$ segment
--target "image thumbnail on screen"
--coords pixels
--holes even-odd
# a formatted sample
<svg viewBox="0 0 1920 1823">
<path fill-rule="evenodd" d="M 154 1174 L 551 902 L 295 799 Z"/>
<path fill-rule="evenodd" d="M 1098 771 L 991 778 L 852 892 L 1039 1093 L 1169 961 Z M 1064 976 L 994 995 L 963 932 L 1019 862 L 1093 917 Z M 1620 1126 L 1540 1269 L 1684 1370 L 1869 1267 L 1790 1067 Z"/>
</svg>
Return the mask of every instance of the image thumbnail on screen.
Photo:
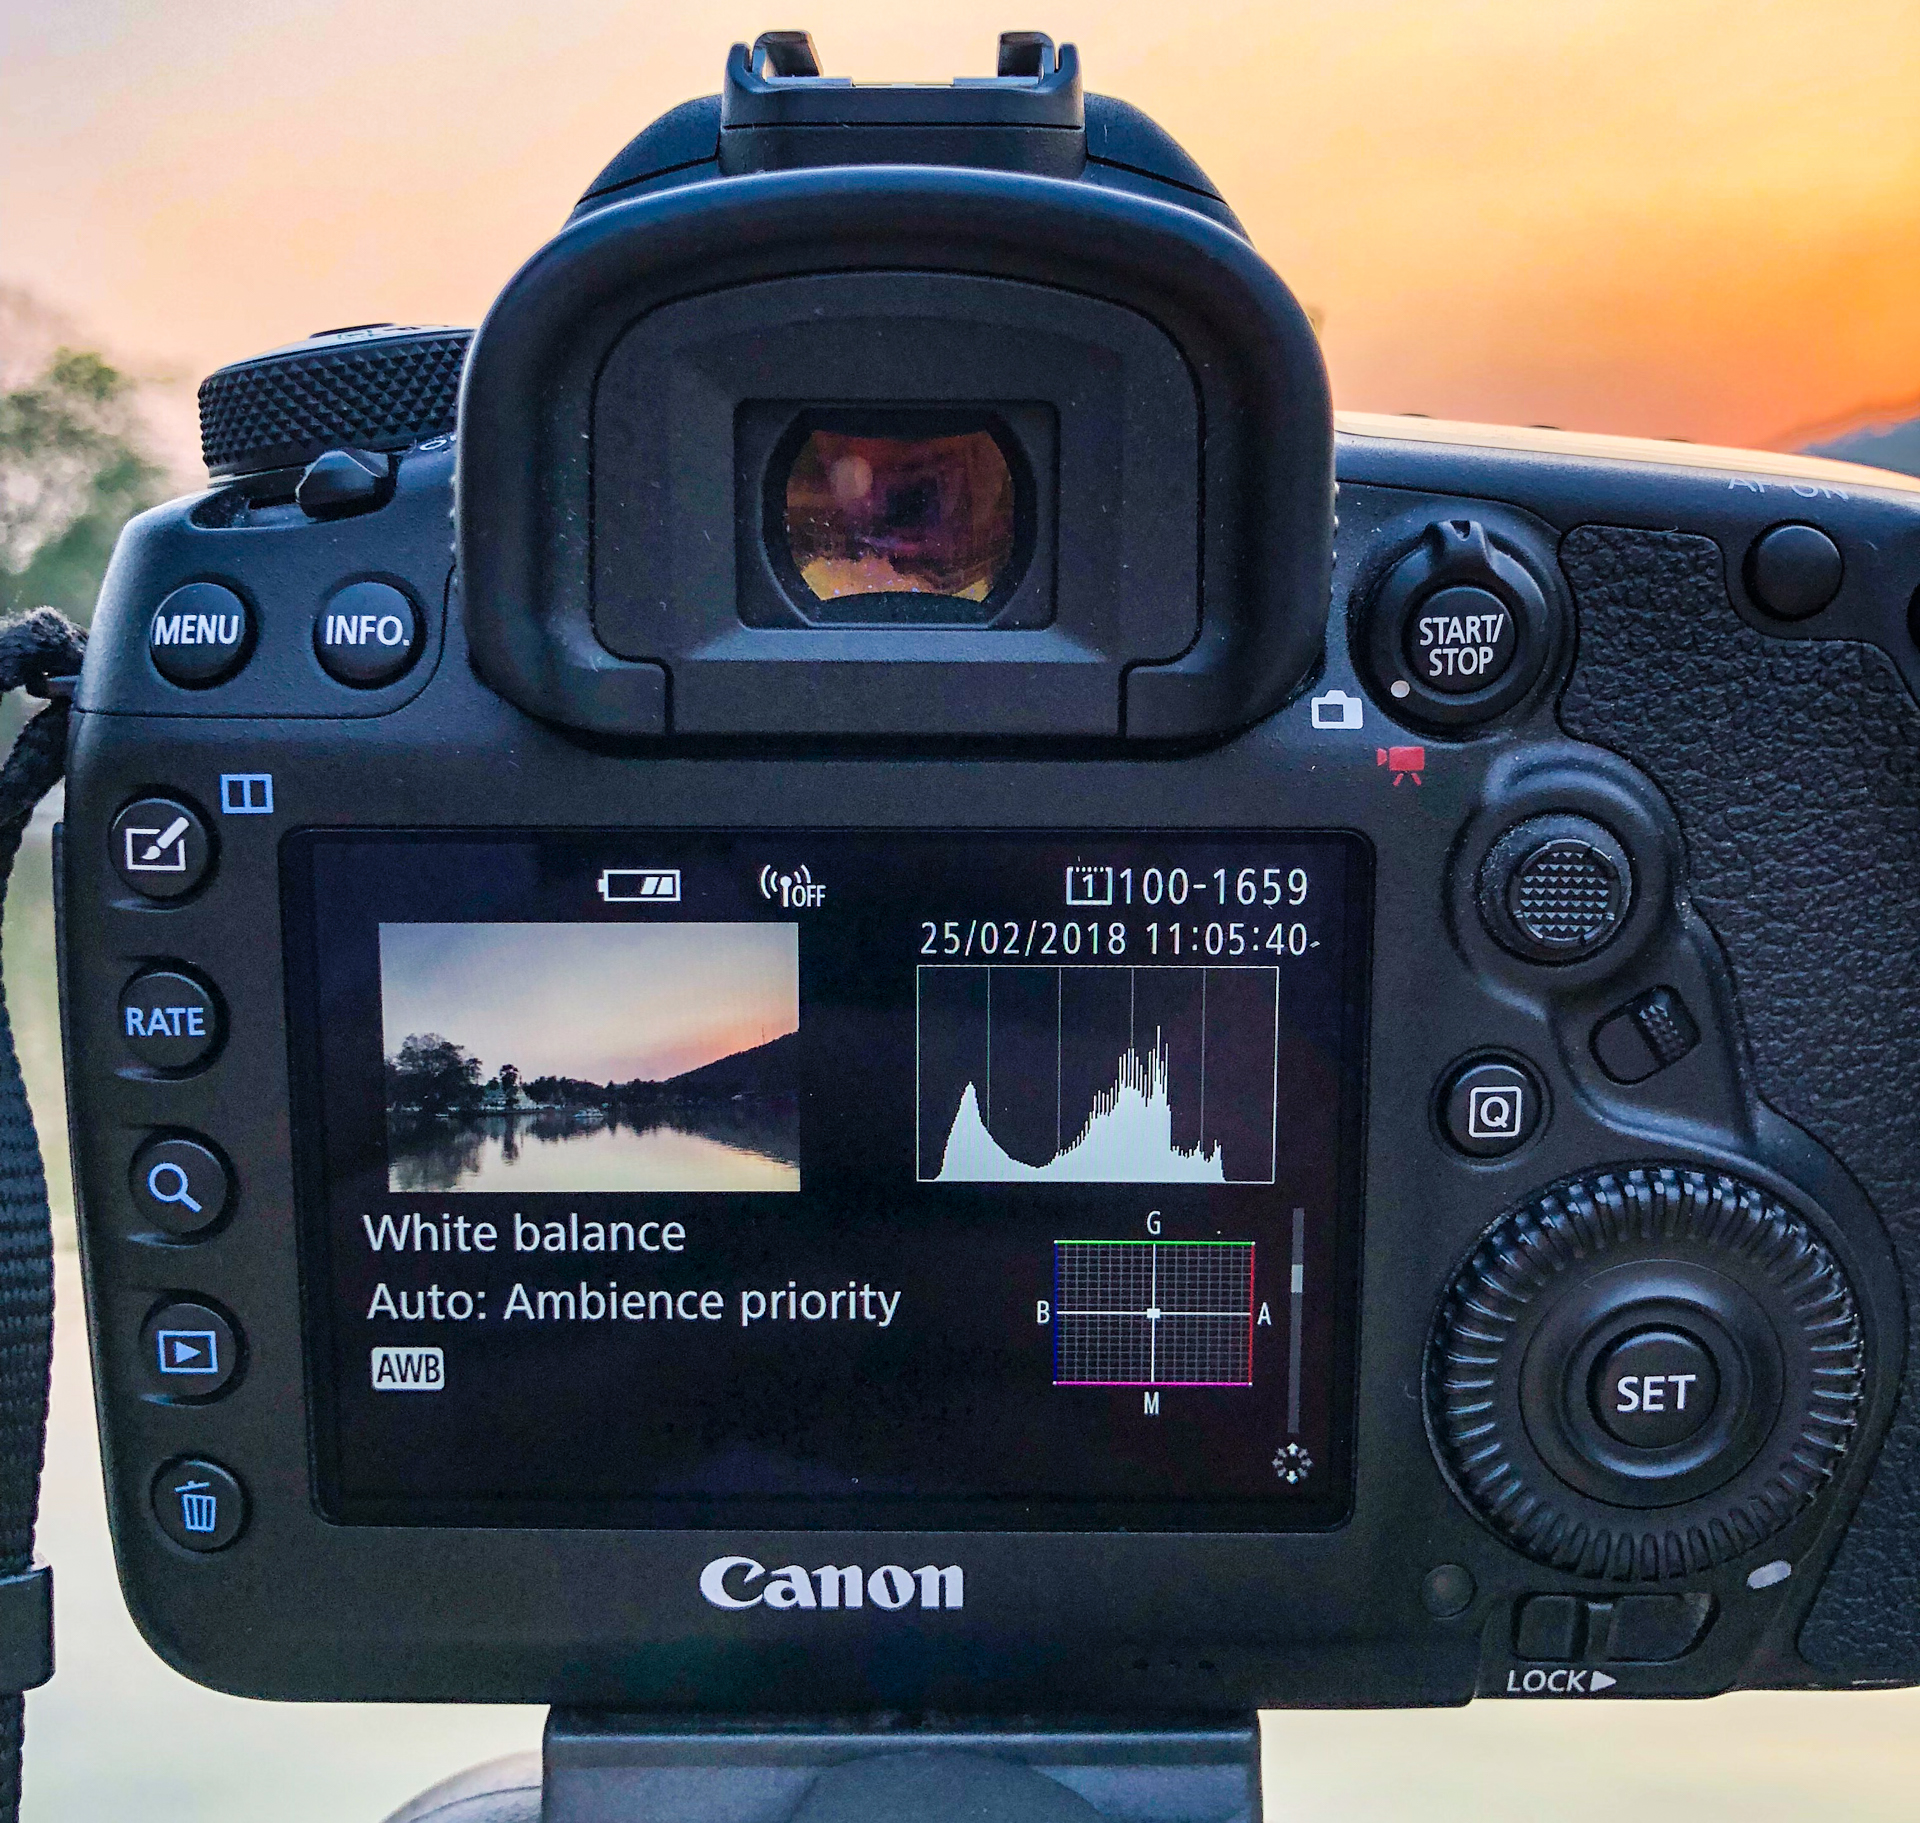
<svg viewBox="0 0 1920 1823">
<path fill-rule="evenodd" d="M 729 923 L 569 924 L 382 923 L 380 954 L 389 1189 L 398 1192 L 796 1192 L 801 1188 L 798 1111 L 798 926 L 791 924 Z"/>
</svg>

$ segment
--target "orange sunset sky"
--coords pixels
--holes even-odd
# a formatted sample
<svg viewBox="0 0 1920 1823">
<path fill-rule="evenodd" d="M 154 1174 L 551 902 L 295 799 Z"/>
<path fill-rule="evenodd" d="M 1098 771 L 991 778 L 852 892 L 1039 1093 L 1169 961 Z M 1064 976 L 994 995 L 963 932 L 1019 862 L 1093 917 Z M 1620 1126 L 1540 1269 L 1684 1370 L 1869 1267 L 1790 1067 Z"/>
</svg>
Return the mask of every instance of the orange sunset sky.
<svg viewBox="0 0 1920 1823">
<path fill-rule="evenodd" d="M 470 323 L 618 145 L 662 108 L 714 88 L 727 43 L 771 25 L 808 25 L 831 73 L 929 80 L 990 70 L 996 30 L 1027 25 L 1079 43 L 1087 82 L 1155 113 L 1208 170 L 1266 255 L 1319 314 L 1340 405 L 1766 445 L 1831 421 L 1920 400 L 1920 0 L 1308 0 L 1250 5 L 1081 0 L 1003 6 L 856 0 L 707 5 L 389 0 L 0 0 L 0 282 L 26 285 L 124 358 L 184 377 L 323 326 L 387 318 Z"/>
</svg>

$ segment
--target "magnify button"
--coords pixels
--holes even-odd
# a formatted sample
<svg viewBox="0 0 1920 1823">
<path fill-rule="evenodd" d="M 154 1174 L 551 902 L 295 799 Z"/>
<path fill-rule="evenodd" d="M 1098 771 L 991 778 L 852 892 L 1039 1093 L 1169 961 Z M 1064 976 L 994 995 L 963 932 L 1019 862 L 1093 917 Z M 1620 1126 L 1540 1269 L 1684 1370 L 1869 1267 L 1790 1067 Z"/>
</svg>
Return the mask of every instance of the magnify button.
<svg viewBox="0 0 1920 1823">
<path fill-rule="evenodd" d="M 217 1222 L 224 1213 L 233 1187 L 227 1165 L 210 1147 L 195 1138 L 173 1137 L 151 1140 L 136 1153 L 129 1178 L 134 1205 L 145 1220 L 179 1237 L 201 1233 Z"/>
</svg>

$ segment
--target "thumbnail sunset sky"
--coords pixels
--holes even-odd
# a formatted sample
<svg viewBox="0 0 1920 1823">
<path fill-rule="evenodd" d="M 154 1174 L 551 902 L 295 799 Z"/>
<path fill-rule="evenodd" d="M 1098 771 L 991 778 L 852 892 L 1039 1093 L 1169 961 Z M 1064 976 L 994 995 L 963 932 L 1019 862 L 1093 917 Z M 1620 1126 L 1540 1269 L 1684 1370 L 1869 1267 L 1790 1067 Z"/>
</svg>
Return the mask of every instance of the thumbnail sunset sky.
<svg viewBox="0 0 1920 1823">
<path fill-rule="evenodd" d="M 1249 5 L 1073 0 L 1011 8 L 866 0 L 674 6 L 547 0 L 537 8 L 427 0 L 83 0 L 1 0 L 0 282 L 26 286 L 121 356 L 189 382 L 214 365 L 329 326 L 387 318 L 469 323 L 623 141 L 669 104 L 714 89 L 727 44 L 770 25 L 808 25 L 832 73 L 928 80 L 989 71 L 998 28 L 1029 25 L 1079 43 L 1088 84 L 1141 104 L 1183 141 L 1239 211 L 1260 248 L 1318 314 L 1341 406 L 1773 445 L 1817 425 L 1920 399 L 1920 6 L 1911 0 L 1313 0 Z"/>
<path fill-rule="evenodd" d="M 526 1080 L 549 1074 L 593 1082 L 667 1079 L 798 1030 L 798 932 L 792 923 L 513 924 L 419 923 L 380 926 L 384 1054 L 394 1056 L 408 1035 L 439 1033 L 481 1060 L 487 1078 L 511 1062 Z"/>
</svg>

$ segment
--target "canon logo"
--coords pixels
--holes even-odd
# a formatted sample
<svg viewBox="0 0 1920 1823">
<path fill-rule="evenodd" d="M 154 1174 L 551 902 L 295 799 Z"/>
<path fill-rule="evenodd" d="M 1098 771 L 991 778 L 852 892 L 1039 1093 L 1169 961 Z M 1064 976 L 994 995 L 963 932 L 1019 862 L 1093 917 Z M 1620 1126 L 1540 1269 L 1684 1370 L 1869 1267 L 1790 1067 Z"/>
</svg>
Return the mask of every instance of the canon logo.
<svg viewBox="0 0 1920 1823">
<path fill-rule="evenodd" d="M 710 1561 L 699 1576 L 700 1593 L 711 1605 L 732 1611 L 762 1606 L 775 1609 L 856 1609 L 869 1605 L 885 1610 L 901 1610 L 918 1602 L 919 1608 L 957 1610 L 964 1606 L 964 1575 L 960 1566 L 926 1566 L 912 1572 L 898 1565 L 884 1565 L 867 1574 L 858 1566 L 826 1566 L 810 1571 L 796 1564 L 769 1571 L 762 1564 L 745 1556 L 725 1556 Z"/>
</svg>

